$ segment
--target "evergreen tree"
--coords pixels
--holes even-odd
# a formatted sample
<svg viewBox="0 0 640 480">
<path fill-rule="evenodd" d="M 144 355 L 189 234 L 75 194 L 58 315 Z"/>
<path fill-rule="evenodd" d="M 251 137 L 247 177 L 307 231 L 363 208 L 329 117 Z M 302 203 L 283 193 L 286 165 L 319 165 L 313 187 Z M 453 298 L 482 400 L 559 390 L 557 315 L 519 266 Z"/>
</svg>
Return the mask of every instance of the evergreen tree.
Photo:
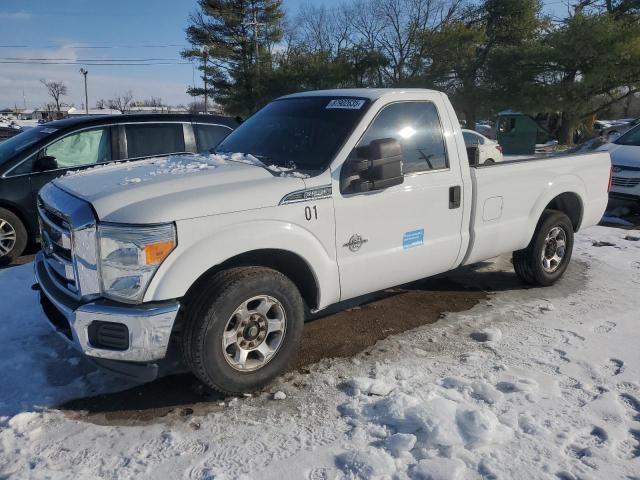
<svg viewBox="0 0 640 480">
<path fill-rule="evenodd" d="M 541 5 L 539 0 L 485 0 L 482 4 L 467 8 L 461 17 L 445 24 L 438 31 L 425 33 L 424 40 L 427 45 L 426 51 L 430 52 L 431 63 L 425 70 L 423 78 L 428 83 L 449 93 L 454 104 L 458 110 L 464 113 L 468 128 L 474 128 L 479 114 L 486 114 L 496 102 L 503 101 L 492 94 L 496 89 L 496 85 L 506 81 L 510 76 L 509 68 L 501 60 L 506 51 L 520 48 L 523 43 L 534 37 L 541 23 Z"/>
<path fill-rule="evenodd" d="M 540 112 L 558 112 L 561 119 L 557 134 L 560 144 L 573 144 L 575 132 L 579 125 L 609 106 L 640 91 L 640 17 L 631 11 L 608 10 L 604 8 L 599 10 L 577 8 L 571 16 L 554 27 L 537 41 L 515 53 L 509 61 L 520 73 L 517 98 L 520 105 L 531 113 Z"/>
<path fill-rule="evenodd" d="M 282 37 L 282 25 L 284 14 L 282 7 L 282 0 L 199 0 L 199 11 L 191 15 L 189 25 L 186 30 L 188 40 L 192 47 L 182 52 L 183 57 L 199 61 L 203 79 L 207 85 L 207 96 L 215 99 L 227 113 L 245 116 L 251 114 L 267 100 L 260 80 L 261 76 L 268 76 L 272 66 L 272 48 Z M 191 95 L 198 96 L 206 94 L 203 86 L 188 90 Z"/>
</svg>

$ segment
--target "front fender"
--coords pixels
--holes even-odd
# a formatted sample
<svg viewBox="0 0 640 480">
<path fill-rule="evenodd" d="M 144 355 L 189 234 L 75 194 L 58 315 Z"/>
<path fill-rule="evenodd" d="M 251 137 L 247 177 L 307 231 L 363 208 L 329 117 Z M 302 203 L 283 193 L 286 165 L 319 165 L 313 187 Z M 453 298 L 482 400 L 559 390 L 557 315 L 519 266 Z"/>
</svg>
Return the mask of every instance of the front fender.
<svg viewBox="0 0 640 480">
<path fill-rule="evenodd" d="M 339 274 L 333 245 L 325 247 L 318 236 L 307 229 L 289 221 L 275 219 L 263 220 L 247 218 L 229 223 L 228 214 L 181 221 L 177 223 L 178 245 L 161 266 L 150 283 L 144 298 L 145 303 L 183 297 L 194 282 L 210 269 L 237 255 L 260 249 L 273 249 L 289 251 L 301 257 L 309 266 L 315 278 L 319 289 L 318 308 L 323 308 L 340 300 Z"/>
</svg>

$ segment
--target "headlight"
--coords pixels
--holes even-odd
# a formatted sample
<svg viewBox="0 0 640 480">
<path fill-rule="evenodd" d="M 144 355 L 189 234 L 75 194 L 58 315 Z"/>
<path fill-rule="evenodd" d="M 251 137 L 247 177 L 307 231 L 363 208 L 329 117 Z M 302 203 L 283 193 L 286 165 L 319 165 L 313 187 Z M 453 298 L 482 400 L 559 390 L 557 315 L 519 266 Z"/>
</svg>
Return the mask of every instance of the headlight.
<svg viewBox="0 0 640 480">
<path fill-rule="evenodd" d="M 145 227 L 105 225 L 98 225 L 98 231 L 100 250 L 100 268 L 101 290 L 103 295 L 114 300 L 130 303 L 137 303 L 141 302 L 149 282 L 159 266 L 176 246 L 176 236 L 174 224 L 161 225 Z"/>
</svg>

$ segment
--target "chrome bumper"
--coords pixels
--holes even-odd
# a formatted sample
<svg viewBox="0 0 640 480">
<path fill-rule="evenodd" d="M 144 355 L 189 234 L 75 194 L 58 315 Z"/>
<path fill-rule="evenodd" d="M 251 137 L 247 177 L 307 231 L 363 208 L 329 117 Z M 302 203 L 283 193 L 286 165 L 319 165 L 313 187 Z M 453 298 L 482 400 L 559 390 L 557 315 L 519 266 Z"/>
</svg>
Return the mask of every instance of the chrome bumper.
<svg viewBox="0 0 640 480">
<path fill-rule="evenodd" d="M 42 253 L 38 253 L 35 263 L 35 273 L 41 292 L 68 324 L 70 335 L 63 333 L 60 328 L 56 328 L 65 338 L 86 355 L 94 358 L 134 362 L 148 362 L 163 359 L 166 355 L 172 330 L 180 305 L 177 301 L 138 305 L 128 305 L 102 300 L 98 300 L 84 304 L 79 304 L 59 290 L 47 274 Z M 97 348 L 90 343 L 89 327 L 94 321 L 107 322 L 125 325 L 128 330 L 128 348 L 121 350 Z M 56 326 L 49 313 L 44 309 L 51 323 Z"/>
</svg>

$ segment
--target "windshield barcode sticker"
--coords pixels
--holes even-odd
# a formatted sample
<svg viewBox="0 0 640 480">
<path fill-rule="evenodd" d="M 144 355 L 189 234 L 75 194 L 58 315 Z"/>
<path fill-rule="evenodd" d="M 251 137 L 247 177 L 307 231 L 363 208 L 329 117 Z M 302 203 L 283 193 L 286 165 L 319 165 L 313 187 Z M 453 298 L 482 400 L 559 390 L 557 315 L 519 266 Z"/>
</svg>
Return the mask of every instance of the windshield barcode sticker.
<svg viewBox="0 0 640 480">
<path fill-rule="evenodd" d="M 334 99 L 330 101 L 326 107 L 326 109 L 348 109 L 359 110 L 364 104 L 366 100 L 358 99 L 340 98 L 342 99 Z"/>
</svg>

